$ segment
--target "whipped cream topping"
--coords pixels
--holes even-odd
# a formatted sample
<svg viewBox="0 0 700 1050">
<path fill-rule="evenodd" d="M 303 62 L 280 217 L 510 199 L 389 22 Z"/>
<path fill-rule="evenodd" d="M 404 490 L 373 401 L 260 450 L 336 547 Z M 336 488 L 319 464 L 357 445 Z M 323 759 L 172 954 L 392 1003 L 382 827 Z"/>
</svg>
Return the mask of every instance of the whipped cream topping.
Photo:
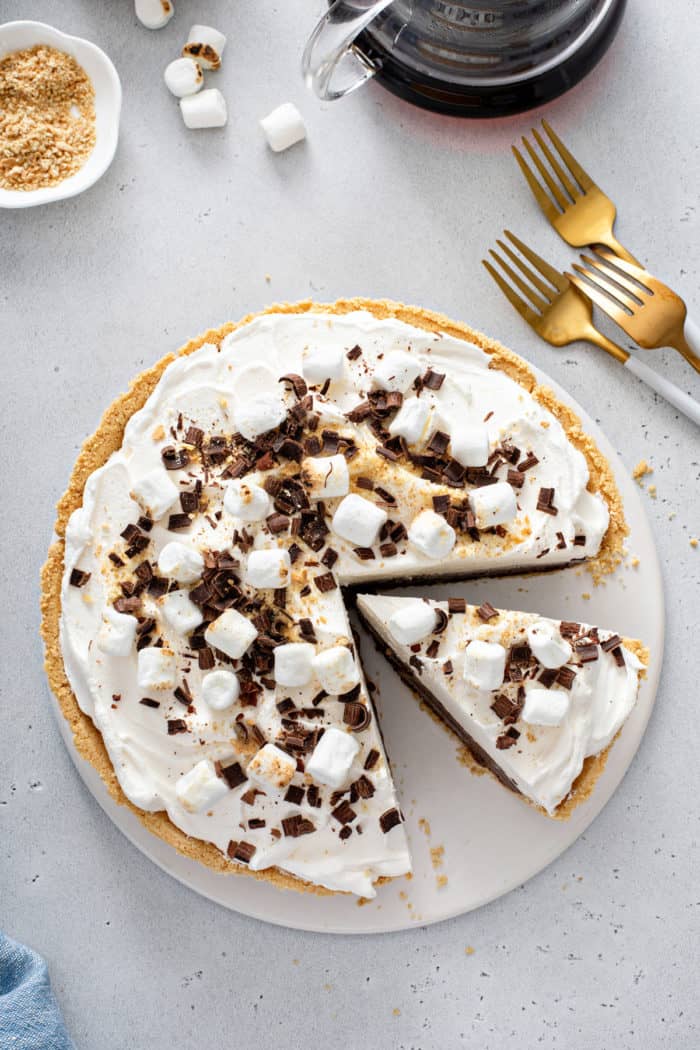
<svg viewBox="0 0 700 1050">
<path fill-rule="evenodd" d="M 583 624 L 555 621 L 523 612 L 499 611 L 485 623 L 474 606 L 455 614 L 447 603 L 409 597 L 358 595 L 359 614 L 457 722 L 525 796 L 550 813 L 569 795 L 586 757 L 597 755 L 611 743 L 635 704 L 638 688 L 638 673 L 643 665 L 613 632 Z M 426 608 L 436 611 L 433 624 L 421 630 Z M 407 622 L 416 625 L 411 645 L 404 641 Z"/>
</svg>

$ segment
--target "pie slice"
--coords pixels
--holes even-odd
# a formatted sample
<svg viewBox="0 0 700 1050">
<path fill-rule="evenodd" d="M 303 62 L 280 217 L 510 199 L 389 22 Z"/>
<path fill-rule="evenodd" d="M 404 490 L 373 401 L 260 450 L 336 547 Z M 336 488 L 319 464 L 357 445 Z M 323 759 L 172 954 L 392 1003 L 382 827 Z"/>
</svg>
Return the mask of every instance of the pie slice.
<svg viewBox="0 0 700 1050">
<path fill-rule="evenodd" d="M 635 703 L 647 655 L 640 643 L 587 624 L 553 620 L 531 613 L 495 610 L 488 602 L 478 607 L 467 605 L 463 598 L 436 601 L 423 598 L 363 594 L 357 596 L 357 608 L 363 622 L 401 677 L 468 749 L 474 759 L 493 773 L 504 785 L 552 817 L 567 817 L 578 803 L 587 798 L 604 767 L 609 750 Z"/>
</svg>

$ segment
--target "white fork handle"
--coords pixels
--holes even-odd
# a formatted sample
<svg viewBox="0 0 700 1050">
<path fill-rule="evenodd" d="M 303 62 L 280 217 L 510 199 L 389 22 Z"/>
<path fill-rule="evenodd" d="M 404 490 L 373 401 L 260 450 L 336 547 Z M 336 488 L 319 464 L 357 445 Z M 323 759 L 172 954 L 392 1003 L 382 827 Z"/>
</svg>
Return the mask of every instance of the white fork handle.
<svg viewBox="0 0 700 1050">
<path fill-rule="evenodd" d="M 624 364 L 627 369 L 644 382 L 700 427 L 700 404 L 674 384 L 652 369 L 638 357 L 630 355 Z M 695 325 L 695 334 L 699 341 L 696 345 L 700 348 L 700 331 Z M 686 321 L 686 339 L 688 334 L 688 321 Z"/>
<path fill-rule="evenodd" d="M 690 316 L 686 316 L 684 324 L 684 336 L 693 353 L 700 356 L 700 326 Z"/>
</svg>

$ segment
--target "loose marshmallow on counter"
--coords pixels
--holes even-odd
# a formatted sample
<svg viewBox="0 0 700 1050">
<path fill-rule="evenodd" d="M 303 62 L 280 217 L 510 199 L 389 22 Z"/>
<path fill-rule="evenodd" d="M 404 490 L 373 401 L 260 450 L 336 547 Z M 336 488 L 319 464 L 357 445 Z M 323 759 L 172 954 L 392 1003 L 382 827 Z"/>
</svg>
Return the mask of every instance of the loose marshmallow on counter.
<svg viewBox="0 0 700 1050">
<path fill-rule="evenodd" d="M 193 25 L 190 29 L 186 43 L 182 51 L 183 56 L 193 58 L 201 67 L 213 70 L 219 69 L 227 38 L 224 34 L 212 27 L 204 25 Z"/>
<path fill-rule="evenodd" d="M 376 388 L 404 393 L 413 383 L 421 371 L 421 366 L 417 359 L 403 351 L 390 351 L 376 364 L 372 379 L 372 386 Z"/>
<path fill-rule="evenodd" d="M 257 630 L 249 620 L 234 609 L 228 609 L 210 624 L 205 631 L 205 639 L 208 644 L 221 651 L 234 659 L 242 657 L 258 634 Z"/>
<path fill-rule="evenodd" d="M 180 99 L 180 107 L 183 120 L 186 126 L 191 129 L 200 129 L 224 126 L 227 122 L 227 108 L 225 99 L 218 89 L 206 89 L 194 95 L 190 95 Z"/>
<path fill-rule="evenodd" d="M 135 0 L 135 12 L 136 16 L 143 26 L 150 29 L 159 29 L 166 25 L 172 17 L 174 13 L 174 6 L 171 0 Z"/>
<path fill-rule="evenodd" d="M 191 813 L 198 813 L 211 807 L 228 793 L 229 788 L 225 780 L 217 775 L 215 767 L 212 761 L 208 759 L 202 759 L 187 773 L 180 777 L 175 786 L 175 793 L 178 800 L 184 809 Z"/>
<path fill-rule="evenodd" d="M 290 687 L 304 686 L 311 680 L 313 673 L 312 663 L 315 653 L 315 647 L 309 643 L 303 642 L 299 643 L 288 643 L 276 646 L 274 650 L 274 677 L 277 684 Z"/>
<path fill-rule="evenodd" d="M 173 61 L 165 68 L 164 75 L 165 84 L 172 94 L 179 98 L 189 96 L 199 91 L 203 83 L 203 74 L 199 65 L 192 58 L 180 58 Z"/>
<path fill-rule="evenodd" d="M 452 456 L 463 466 L 470 467 L 485 466 L 489 457 L 489 444 L 488 431 L 485 425 L 481 424 L 460 423 L 451 433 L 450 442 Z"/>
<path fill-rule="evenodd" d="M 408 540 L 416 548 L 428 557 L 435 559 L 440 559 L 446 557 L 454 547 L 456 540 L 455 531 L 443 517 L 432 510 L 426 509 L 418 514 L 413 520 L 408 530 Z"/>
<path fill-rule="evenodd" d="M 144 647 L 137 653 L 137 680 L 139 688 L 148 689 L 162 689 L 173 688 L 177 683 L 177 670 L 175 654 L 161 647 Z"/>
<path fill-rule="evenodd" d="M 223 503 L 226 511 L 232 515 L 246 521 L 261 521 L 270 513 L 271 505 L 270 497 L 264 488 L 251 481 L 237 479 L 228 483 L 225 490 Z"/>
<path fill-rule="evenodd" d="M 337 789 L 344 785 L 360 746 L 357 740 L 350 734 L 331 726 L 327 728 L 305 765 L 306 771 L 314 780 L 333 788 Z"/>
<path fill-rule="evenodd" d="M 222 711 L 228 709 L 238 698 L 240 691 L 239 680 L 233 672 L 221 668 L 208 673 L 203 677 L 201 686 L 202 696 L 209 708 L 216 711 Z"/>
<path fill-rule="evenodd" d="M 274 788 L 280 790 L 288 786 L 296 770 L 296 761 L 288 754 L 272 743 L 267 743 L 257 752 L 249 764 L 247 770 L 248 778 L 261 786 Z"/>
<path fill-rule="evenodd" d="M 160 573 L 181 583 L 192 583 L 200 577 L 204 568 L 204 561 L 199 551 L 192 547 L 177 541 L 172 541 L 165 544 L 159 555 L 157 565 Z"/>
<path fill-rule="evenodd" d="M 286 587 L 290 581 L 291 561 L 288 551 L 277 548 L 264 550 L 254 550 L 248 556 L 245 578 L 247 584 L 258 589 L 265 589 L 272 588 L 277 589 Z"/>
<path fill-rule="evenodd" d="M 554 688 L 548 689 L 537 686 L 536 682 L 525 682 L 525 701 L 520 718 L 529 724 L 544 726 L 559 726 L 567 715 L 569 708 L 569 695 L 565 690 Z"/>
<path fill-rule="evenodd" d="M 161 606 L 163 617 L 173 630 L 183 635 L 191 632 L 203 622 L 203 617 L 201 611 L 191 600 L 188 593 L 183 590 L 176 590 L 164 596 L 161 602 Z"/>
<path fill-rule="evenodd" d="M 350 650 L 344 646 L 334 646 L 319 653 L 313 658 L 312 666 L 322 688 L 331 695 L 340 695 L 350 691 L 360 680 L 359 670 Z"/>
<path fill-rule="evenodd" d="M 331 524 L 333 531 L 339 536 L 356 546 L 365 547 L 371 547 L 376 540 L 380 529 L 388 517 L 387 512 L 368 500 L 356 494 L 349 494 L 342 501 L 334 513 Z"/>
<path fill-rule="evenodd" d="M 464 669 L 464 677 L 470 685 L 479 690 L 492 691 L 500 687 L 504 679 L 506 656 L 506 649 L 498 643 L 490 643 L 476 639 L 472 641 L 465 650 Z"/>
<path fill-rule="evenodd" d="M 97 646 L 104 653 L 117 656 L 126 656 L 130 654 L 135 640 L 138 623 L 137 619 L 133 616 L 121 613 L 109 606 L 104 609 L 102 617 L 103 621 L 97 636 Z"/>
<path fill-rule="evenodd" d="M 160 519 L 174 504 L 179 498 L 179 490 L 170 478 L 164 467 L 157 467 L 133 484 L 130 496 L 155 520 Z"/>
<path fill-rule="evenodd" d="M 468 498 L 476 519 L 477 528 L 486 528 L 510 522 L 517 517 L 517 509 L 516 498 L 513 488 L 506 482 L 498 482 L 493 484 L 476 488 L 470 491 Z"/>
<path fill-rule="evenodd" d="M 302 479 L 311 500 L 329 499 L 343 496 L 349 492 L 349 473 L 346 459 L 341 453 L 326 457 L 307 457 L 301 462 Z"/>
<path fill-rule="evenodd" d="M 527 634 L 528 643 L 533 654 L 544 667 L 550 669 L 558 669 L 569 660 L 572 654 L 572 648 L 568 641 L 562 637 L 556 625 L 546 622 L 535 624 L 528 629 Z"/>
<path fill-rule="evenodd" d="M 260 120 L 260 124 L 265 134 L 269 147 L 275 152 L 280 152 L 305 139 L 306 131 L 303 119 L 297 108 L 292 103 L 284 103 L 275 109 L 264 118 Z"/>
<path fill-rule="evenodd" d="M 327 379 L 334 380 L 343 378 L 345 353 L 342 346 L 334 346 L 332 347 L 321 347 L 309 349 L 304 356 L 302 363 L 302 369 L 305 380 L 311 385 L 322 383 Z"/>
<path fill-rule="evenodd" d="M 405 400 L 389 426 L 389 431 L 392 436 L 402 436 L 410 444 L 415 444 L 424 436 L 431 411 L 431 405 L 427 398 L 412 397 Z"/>
<path fill-rule="evenodd" d="M 263 393 L 236 405 L 235 422 L 238 430 L 246 440 L 253 440 L 258 436 L 275 428 L 285 419 L 287 412 L 285 404 L 277 394 Z"/>
<path fill-rule="evenodd" d="M 412 645 L 422 640 L 434 630 L 436 623 L 436 617 L 434 609 L 424 601 L 415 601 L 400 609 L 390 617 L 388 626 L 391 633 L 397 642 L 401 644 Z"/>
</svg>

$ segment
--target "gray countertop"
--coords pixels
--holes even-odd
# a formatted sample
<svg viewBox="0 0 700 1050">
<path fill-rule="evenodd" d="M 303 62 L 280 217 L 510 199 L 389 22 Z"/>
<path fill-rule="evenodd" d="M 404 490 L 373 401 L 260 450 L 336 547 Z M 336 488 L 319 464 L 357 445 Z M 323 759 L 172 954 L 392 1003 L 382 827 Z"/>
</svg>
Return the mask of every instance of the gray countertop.
<svg viewBox="0 0 700 1050">
<path fill-rule="evenodd" d="M 72 201 L 0 216 L 0 276 L 4 485 L 1 583 L 5 596 L 0 742 L 0 924 L 46 956 L 66 1020 L 80 1050 L 256 1045 L 439 1048 L 477 1044 L 481 1047 L 694 1047 L 698 1045 L 698 763 L 692 718 L 696 716 L 700 552 L 688 542 L 700 533 L 699 430 L 595 349 L 577 346 L 556 352 L 534 340 L 486 277 L 478 260 L 506 225 L 563 267 L 572 254 L 540 218 L 508 151 L 540 113 L 485 123 L 462 122 L 417 111 L 373 85 L 334 105 L 321 105 L 306 92 L 298 73 L 299 54 L 322 1 L 176 3 L 176 16 L 160 34 L 139 27 L 130 2 L 4 0 L 1 18 L 34 17 L 93 40 L 108 51 L 122 76 L 124 99 L 120 145 L 112 168 L 94 188 Z M 644 495 L 665 575 L 668 641 L 660 694 L 646 737 L 621 788 L 595 823 L 559 861 L 511 895 L 454 921 L 397 935 L 341 939 L 277 929 L 213 906 L 166 876 L 126 841 L 94 802 L 75 772 L 49 711 L 38 633 L 38 572 L 50 539 L 54 502 L 62 491 L 81 441 L 134 374 L 203 329 L 276 301 L 355 295 L 391 297 L 434 307 L 497 336 L 551 374 L 600 422 L 630 471 L 644 457 L 653 467 L 656 498 Z M 700 174 L 697 0 L 631 2 L 613 49 L 584 84 L 543 111 L 620 207 L 618 235 L 700 310 Z M 230 34 L 219 82 L 229 102 L 230 122 L 223 131 L 187 132 L 160 78 L 192 21 L 213 23 Z M 307 120 L 309 140 L 283 155 L 268 152 L 256 121 L 278 103 L 296 101 Z M 682 387 L 700 397 L 700 379 L 669 349 L 646 357 Z"/>
</svg>

